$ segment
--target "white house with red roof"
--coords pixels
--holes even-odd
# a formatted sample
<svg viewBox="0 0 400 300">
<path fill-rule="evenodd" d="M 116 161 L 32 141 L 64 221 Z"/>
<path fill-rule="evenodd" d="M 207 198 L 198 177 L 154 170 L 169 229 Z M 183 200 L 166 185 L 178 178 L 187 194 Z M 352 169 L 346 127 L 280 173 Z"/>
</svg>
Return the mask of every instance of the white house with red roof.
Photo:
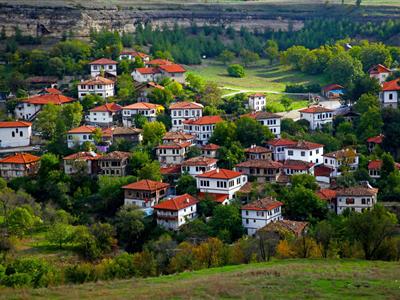
<svg viewBox="0 0 400 300">
<path fill-rule="evenodd" d="M 281 208 L 283 205 L 283 203 L 270 196 L 265 197 L 265 198 L 254 201 L 243 206 L 241 208 L 242 224 L 246 231 L 247 235 L 253 236 L 259 229 L 274 221 L 278 221 L 282 220 Z"/>
<path fill-rule="evenodd" d="M 103 71 L 106 73 L 110 74 L 113 76 L 117 76 L 117 66 L 118 62 L 115 61 L 107 58 L 102 58 L 96 60 L 89 63 L 90 66 L 91 76 L 94 77 L 101 75 Z"/>
<path fill-rule="evenodd" d="M 314 163 L 301 160 L 296 160 L 288 159 L 283 162 L 283 164 L 282 168 L 285 174 L 291 176 L 289 175 L 303 174 L 307 174 L 314 175 Z"/>
<path fill-rule="evenodd" d="M 226 169 L 221 169 L 217 168 L 217 169 L 206 172 L 202 174 L 197 175 L 196 179 L 198 191 L 199 189 L 201 193 L 211 195 L 209 196 L 218 195 L 223 196 L 224 199 L 218 198 L 222 200 L 221 203 L 223 204 L 227 204 L 235 197 L 235 193 L 244 185 L 247 183 L 247 176 L 239 172 Z"/>
<path fill-rule="evenodd" d="M 3 122 L 0 122 L 0 148 L 5 148 L 20 147 L 29 146 L 30 144 L 32 132 L 32 123 L 23 121 L 7 121 Z"/>
<path fill-rule="evenodd" d="M 166 144 L 173 142 L 188 142 L 192 145 L 194 145 L 194 142 L 195 138 L 193 135 L 185 133 L 181 131 L 169 131 L 167 132 L 166 132 L 162 139 L 162 141 L 165 145 Z"/>
<path fill-rule="evenodd" d="M 256 112 L 265 110 L 266 106 L 266 98 L 265 94 L 259 93 L 254 93 L 256 94 L 249 95 L 248 98 L 248 102 L 247 107 L 252 111 Z"/>
<path fill-rule="evenodd" d="M 158 160 L 162 166 L 181 164 L 184 160 L 188 151 L 193 144 L 190 142 L 182 142 L 172 141 L 174 142 L 164 143 L 160 144 L 156 149 L 156 153 Z"/>
<path fill-rule="evenodd" d="M 103 99 L 114 96 L 115 83 L 113 80 L 99 76 L 94 77 L 88 80 L 82 81 L 78 84 L 77 89 L 78 87 L 78 97 L 81 101 L 86 95 L 93 94 L 101 96 Z"/>
<path fill-rule="evenodd" d="M 359 161 L 359 157 L 356 151 L 350 148 L 346 149 L 343 149 L 336 151 L 324 154 L 323 156 L 324 162 L 323 160 L 324 165 L 332 169 L 332 176 L 336 177 L 341 175 L 343 171 L 355 171 L 358 167 Z"/>
<path fill-rule="evenodd" d="M 164 65 L 160 65 L 158 68 L 161 74 L 161 77 L 166 77 L 171 79 L 182 84 L 185 83 L 185 76 L 186 70 L 181 65 L 177 64 L 166 64 Z"/>
<path fill-rule="evenodd" d="M 391 74 L 392 73 L 390 69 L 381 64 L 379 64 L 370 68 L 368 71 L 370 78 L 374 78 L 377 79 L 380 84 L 381 84 L 386 81 L 386 80 Z"/>
<path fill-rule="evenodd" d="M 282 164 L 279 162 L 267 159 L 262 159 L 260 160 L 250 160 L 242 162 L 236 165 L 235 168 L 238 171 L 249 176 L 249 180 L 255 179 L 258 183 L 271 182 L 276 182 L 278 177 L 279 177 L 281 168 L 282 168 Z"/>
<path fill-rule="evenodd" d="M 39 168 L 40 157 L 27 153 L 18 153 L 16 154 L 7 156 L 7 157 L 0 159 L 0 176 L 8 180 L 14 178 L 28 176 L 36 174 Z"/>
<path fill-rule="evenodd" d="M 215 128 L 216 124 L 223 121 L 220 116 L 204 116 L 194 120 L 190 120 L 184 121 L 184 132 L 194 135 L 196 138 L 196 145 L 206 145 L 212 135 Z"/>
<path fill-rule="evenodd" d="M 146 117 L 149 122 L 152 122 L 156 120 L 157 116 L 157 115 L 160 111 L 164 110 L 164 107 L 160 105 L 151 103 L 140 102 L 132 104 L 122 107 L 122 120 L 123 126 L 128 127 L 132 127 L 134 124 L 134 119 L 136 115 L 140 114 Z"/>
<path fill-rule="evenodd" d="M 211 143 L 209 144 L 208 144 L 201 146 L 201 150 L 202 156 L 212 158 L 217 158 L 218 156 L 218 151 L 220 148 L 221 147 L 215 144 Z"/>
<path fill-rule="evenodd" d="M 313 130 L 320 129 L 326 124 L 331 124 L 333 121 L 333 110 L 326 108 L 322 106 L 313 106 L 305 109 L 300 110 L 300 119 L 303 119 L 308 121 L 310 125 L 310 129 Z"/>
<path fill-rule="evenodd" d="M 267 148 L 271 150 L 272 152 L 272 159 L 276 161 L 281 161 L 285 160 L 285 149 L 290 146 L 292 146 L 297 144 L 298 143 L 294 141 L 289 139 L 280 138 L 276 138 L 267 142 Z"/>
<path fill-rule="evenodd" d="M 127 206 L 131 205 L 135 205 L 140 208 L 145 209 L 150 209 L 149 212 L 150 215 L 152 211 L 152 207 L 158 204 L 160 200 L 166 197 L 168 189 L 170 185 L 167 183 L 149 180 L 142 180 L 123 186 L 122 188 L 124 191 L 124 205 Z"/>
<path fill-rule="evenodd" d="M 42 109 L 43 106 L 48 104 L 61 105 L 70 103 L 74 101 L 74 99 L 68 97 L 61 94 L 43 94 L 41 95 L 36 95 L 23 100 L 16 106 L 15 110 L 15 114 L 16 118 L 32 121 L 36 117 L 38 112 Z"/>
<path fill-rule="evenodd" d="M 195 120 L 203 116 L 202 115 L 204 105 L 194 102 L 174 102 L 169 107 L 172 124 L 172 131 L 176 131 L 183 130 L 184 128 L 183 122 L 189 120 Z"/>
<path fill-rule="evenodd" d="M 398 102 L 400 98 L 400 78 L 386 82 L 383 82 L 382 87 L 382 89 L 379 95 L 380 103 L 381 101 L 382 106 L 386 107 L 390 107 L 397 108 L 398 106 Z"/>
<path fill-rule="evenodd" d="M 281 134 L 281 116 L 278 115 L 270 112 L 261 111 L 253 113 L 244 115 L 242 116 L 244 117 L 248 117 L 256 119 L 259 123 L 269 128 L 269 130 L 273 133 L 276 138 L 279 138 Z"/>
<path fill-rule="evenodd" d="M 181 226 L 194 219 L 197 218 L 197 206 L 198 200 L 194 197 L 188 194 L 183 194 L 174 198 L 163 201 L 153 207 L 156 220 L 158 225 L 167 229 L 174 230 L 178 230 L 180 226 Z"/>
<path fill-rule="evenodd" d="M 154 82 L 159 80 L 161 76 L 161 74 L 160 70 L 156 67 L 144 67 L 140 68 L 135 68 L 131 74 L 132 78 L 137 82 L 141 83 L 150 82 Z"/>
<path fill-rule="evenodd" d="M 86 117 L 86 121 L 89 125 L 93 125 L 105 127 L 108 127 L 114 124 L 118 121 L 121 114 L 122 108 L 121 106 L 115 103 L 106 103 L 106 104 L 99 106 L 93 108 L 89 110 L 89 114 Z"/>
<path fill-rule="evenodd" d="M 378 189 L 372 187 L 367 183 L 363 185 L 345 188 L 340 189 L 336 190 L 337 201 L 336 204 L 337 214 L 342 214 L 346 209 L 357 212 L 362 212 L 373 207 L 377 203 L 377 199 Z"/>
<path fill-rule="evenodd" d="M 69 175 L 74 174 L 80 171 L 84 171 L 88 175 L 97 174 L 97 160 L 101 155 L 94 152 L 79 152 L 63 157 L 64 167 L 64 172 Z"/>
<path fill-rule="evenodd" d="M 323 87 L 322 86 L 321 92 L 322 96 L 323 96 L 329 99 L 340 98 L 344 93 L 344 87 L 338 84 L 330 84 Z"/>
<path fill-rule="evenodd" d="M 127 59 L 128 60 L 133 60 L 133 61 L 137 58 L 135 57 L 139 57 L 144 63 L 149 62 L 150 58 L 150 56 L 144 53 L 138 51 L 132 50 L 125 50 L 120 53 L 119 60 Z"/>
<path fill-rule="evenodd" d="M 371 153 L 372 152 L 376 146 L 380 146 L 382 144 L 384 137 L 384 135 L 383 134 L 379 134 L 378 136 L 371 137 L 367 139 L 367 143 L 368 149 Z"/>
<path fill-rule="evenodd" d="M 145 64 L 148 67 L 158 67 L 162 65 L 170 65 L 174 64 L 173 62 L 166 59 L 163 59 L 157 58 L 152 60 L 151 60 Z"/>
<path fill-rule="evenodd" d="M 181 167 L 181 172 L 183 173 L 187 173 L 192 176 L 194 177 L 201 174 L 217 169 L 217 160 L 218 159 L 201 156 L 197 156 L 199 157 L 194 157 L 186 160 L 182 162 Z"/>
<path fill-rule="evenodd" d="M 323 157 L 324 145 L 307 141 L 301 140 L 296 143 L 285 148 L 285 160 L 299 160 L 313 163 L 316 165 L 323 164 Z"/>
<path fill-rule="evenodd" d="M 268 160 L 272 159 L 272 150 L 269 149 L 261 146 L 258 146 L 254 144 L 244 150 L 246 157 L 249 160 Z"/>
<path fill-rule="evenodd" d="M 79 146 L 81 146 L 83 143 L 88 142 L 94 143 L 93 135 L 95 132 L 97 127 L 89 125 L 85 125 L 75 128 L 72 129 L 67 132 L 67 142 L 68 148 L 73 148 Z"/>
<path fill-rule="evenodd" d="M 381 176 L 381 174 L 382 160 L 373 160 L 368 163 L 368 172 L 370 177 L 376 179 L 380 178 Z M 399 170 L 400 170 L 400 163 L 395 163 L 395 167 Z"/>
</svg>

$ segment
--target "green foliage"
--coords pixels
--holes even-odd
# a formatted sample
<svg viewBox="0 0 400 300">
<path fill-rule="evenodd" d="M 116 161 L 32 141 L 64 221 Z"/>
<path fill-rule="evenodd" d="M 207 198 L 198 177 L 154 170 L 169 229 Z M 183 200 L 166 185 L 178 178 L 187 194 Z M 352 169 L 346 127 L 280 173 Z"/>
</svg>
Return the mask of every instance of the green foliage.
<svg viewBox="0 0 400 300">
<path fill-rule="evenodd" d="M 153 147 L 161 143 L 162 139 L 166 132 L 166 129 L 164 124 L 160 122 L 156 121 L 154 122 L 146 123 L 143 127 L 143 144 L 146 145 L 152 145 Z"/>
<path fill-rule="evenodd" d="M 60 248 L 58 249 L 62 249 L 64 245 L 72 240 L 73 233 L 72 226 L 69 225 L 64 223 L 56 223 L 49 227 L 49 228 L 46 234 L 46 238 L 50 244 L 54 244 L 58 246 Z"/>
<path fill-rule="evenodd" d="M 301 63 L 303 58 L 308 54 L 309 50 L 303 46 L 293 46 L 284 51 L 281 55 L 281 62 L 288 65 L 292 66 L 294 69 L 299 70 L 301 69 Z"/>
<path fill-rule="evenodd" d="M 160 169 L 160 164 L 158 161 L 154 161 L 145 165 L 138 171 L 138 175 L 139 179 L 146 179 L 156 181 L 161 181 L 162 179 L 162 175 Z"/>
<path fill-rule="evenodd" d="M 180 176 L 176 184 L 176 192 L 179 196 L 180 195 L 187 193 L 191 195 L 197 195 L 196 179 L 191 176 L 192 175 L 186 174 L 184 174 Z"/>
<path fill-rule="evenodd" d="M 27 234 L 33 229 L 36 224 L 41 222 L 40 218 L 34 215 L 31 211 L 26 208 L 22 207 L 17 207 L 10 211 L 7 222 L 8 231 L 13 235 L 20 237 L 22 237 Z"/>
<path fill-rule="evenodd" d="M 345 52 L 341 52 L 335 56 L 330 59 L 327 65 L 326 72 L 329 76 L 332 81 L 343 85 L 347 85 L 351 83 L 363 75 L 362 64 L 359 60 L 355 59 Z"/>
<path fill-rule="evenodd" d="M 221 205 L 214 208 L 213 216 L 209 224 L 215 236 L 221 237 L 221 239 L 228 243 L 230 243 L 242 236 L 243 232 L 242 222 L 241 217 L 241 213 L 239 207 L 232 205 L 227 205 L 225 206 Z"/>
<path fill-rule="evenodd" d="M 239 54 L 240 58 L 245 66 L 248 66 L 257 62 L 260 58 L 258 54 L 254 52 L 250 51 L 246 49 L 242 49 Z M 229 74 L 229 71 L 228 72 Z"/>
<path fill-rule="evenodd" d="M 245 77 L 245 72 L 244 67 L 238 64 L 231 64 L 227 69 L 227 73 L 228 71 L 229 76 L 234 77 L 241 78 Z"/>
<path fill-rule="evenodd" d="M 265 141 L 272 139 L 274 136 L 268 128 L 268 127 L 262 125 L 256 120 L 252 118 L 248 117 L 242 117 L 235 121 L 236 127 L 236 132 L 237 140 L 245 147 L 249 147 L 254 144 L 259 145 Z"/>
<path fill-rule="evenodd" d="M 227 65 L 227 64 L 232 62 L 235 58 L 235 54 L 232 52 L 228 50 L 224 50 L 218 55 L 217 60 L 218 60 L 224 64 Z"/>
<path fill-rule="evenodd" d="M 118 240 L 123 244 L 128 251 L 138 250 L 141 246 L 141 237 L 145 229 L 145 226 L 143 220 L 144 215 L 143 211 L 133 207 L 124 207 L 116 213 L 115 222 L 115 228 L 116 226 Z"/>
</svg>

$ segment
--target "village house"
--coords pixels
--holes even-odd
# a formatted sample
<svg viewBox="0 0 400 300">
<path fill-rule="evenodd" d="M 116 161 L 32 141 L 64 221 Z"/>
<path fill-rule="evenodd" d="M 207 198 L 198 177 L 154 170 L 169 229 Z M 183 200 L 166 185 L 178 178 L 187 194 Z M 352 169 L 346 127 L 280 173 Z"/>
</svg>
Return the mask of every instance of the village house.
<svg viewBox="0 0 400 300">
<path fill-rule="evenodd" d="M 300 221 L 286 220 L 281 219 L 281 220 L 276 221 L 268 223 L 267 225 L 257 231 L 256 236 L 261 236 L 264 234 L 268 234 L 275 233 L 278 238 L 283 239 L 288 238 L 285 234 L 289 233 L 298 238 L 306 235 L 308 230 L 309 223 Z"/>
<path fill-rule="evenodd" d="M 276 161 L 281 161 L 285 160 L 285 149 L 290 146 L 294 146 L 298 143 L 289 139 L 277 138 L 278 139 L 274 139 L 267 142 L 267 148 L 271 150 L 272 152 L 272 159 Z"/>
<path fill-rule="evenodd" d="M 134 124 L 134 119 L 136 115 L 140 114 L 146 117 L 146 119 L 150 122 L 152 122 L 156 120 L 158 112 L 164 110 L 163 106 L 155 104 L 140 102 L 142 103 L 137 103 L 131 104 L 122 108 L 122 118 L 123 126 L 128 127 L 132 127 Z"/>
<path fill-rule="evenodd" d="M 258 122 L 264 126 L 267 126 L 272 133 L 273 133 L 276 138 L 279 138 L 281 134 L 281 116 L 278 115 L 270 112 L 259 111 L 261 112 L 257 112 L 249 114 L 243 115 L 243 117 L 248 117 L 256 119 Z"/>
<path fill-rule="evenodd" d="M 358 212 L 362 212 L 366 209 L 370 209 L 375 205 L 377 201 L 377 197 L 378 189 L 371 187 L 368 183 L 364 186 L 358 186 L 340 189 L 336 190 L 337 200 L 337 214 L 341 214 L 347 209 Z"/>
<path fill-rule="evenodd" d="M 300 160 L 294 160 L 289 159 L 289 160 L 284 160 L 282 168 L 285 174 L 291 176 L 289 175 L 303 174 L 307 174 L 314 175 L 314 163 Z"/>
<path fill-rule="evenodd" d="M 220 116 L 205 116 L 195 120 L 190 120 L 184 121 L 184 132 L 191 134 L 195 136 L 195 140 L 197 145 L 207 145 L 208 141 L 212 135 L 215 128 L 216 124 L 223 121 Z"/>
<path fill-rule="evenodd" d="M 0 176 L 7 180 L 20 177 L 28 176 L 36 174 L 39 168 L 40 161 L 40 157 L 27 153 L 15 153 L 17 154 L 7 156 L 7 157 L 0 159 Z"/>
<path fill-rule="evenodd" d="M 182 163 L 181 168 L 181 172 L 183 173 L 187 173 L 192 176 L 195 177 L 200 174 L 217 169 L 217 159 L 205 157 L 203 156 L 197 156 L 199 157 L 194 157 L 186 160 Z"/>
<path fill-rule="evenodd" d="M 104 127 L 109 127 L 118 122 L 121 114 L 122 108 L 121 106 L 115 103 L 106 103 L 106 104 L 93 108 L 89 110 L 89 114 L 86 117 L 86 121 L 88 125 L 94 125 Z"/>
<path fill-rule="evenodd" d="M 201 146 L 201 150 L 202 156 L 213 158 L 217 158 L 218 156 L 218 151 L 220 147 L 221 146 L 219 146 L 215 144 L 209 143 L 211 144 L 208 144 Z"/>
<path fill-rule="evenodd" d="M 166 144 L 174 142 L 182 143 L 183 142 L 187 142 L 191 144 L 191 145 L 195 145 L 194 144 L 195 137 L 193 135 L 185 133 L 181 131 L 168 131 L 170 132 L 166 132 L 162 139 L 164 144 Z"/>
<path fill-rule="evenodd" d="M 86 80 L 82 81 L 78 84 L 78 97 L 81 101 L 86 95 L 97 95 L 105 99 L 109 97 L 113 97 L 114 95 L 115 83 L 113 80 L 99 76 Z"/>
<path fill-rule="evenodd" d="M 63 157 L 64 167 L 64 172 L 69 175 L 74 174 L 79 172 L 83 172 L 88 175 L 93 175 L 98 173 L 98 163 L 97 159 L 102 156 L 94 152 L 79 152 Z"/>
<path fill-rule="evenodd" d="M 197 175 L 196 179 L 197 189 L 200 190 L 199 196 L 203 197 L 207 194 L 214 198 L 218 202 L 224 205 L 229 204 L 231 200 L 235 198 L 235 194 L 247 181 L 247 176 L 239 172 L 226 169 L 221 169 L 217 168 L 217 169 L 206 172 L 202 174 Z"/>
<path fill-rule="evenodd" d="M 148 215 L 151 215 L 153 211 L 152 207 L 158 204 L 163 198 L 167 196 L 167 192 L 170 185 L 166 183 L 156 181 L 148 180 L 142 180 L 123 186 L 122 189 L 124 189 L 124 206 L 135 205 L 141 209 L 145 209 Z"/>
<path fill-rule="evenodd" d="M 143 139 L 143 133 L 142 135 L 143 130 L 138 128 L 130 127 L 113 127 L 112 129 L 111 127 L 112 137 L 112 142 L 113 144 L 118 142 L 118 140 L 124 140 L 133 144 L 134 145 L 139 144 Z"/>
<path fill-rule="evenodd" d="M 315 167 L 314 168 L 314 175 L 316 180 L 320 187 L 325 188 L 326 188 L 330 187 L 331 183 L 335 180 L 333 174 L 333 169 L 324 165 L 319 165 Z"/>
<path fill-rule="evenodd" d="M 282 220 L 281 208 L 284 204 L 281 202 L 276 200 L 275 198 L 269 196 L 247 204 L 241 207 L 242 224 L 246 231 L 247 235 L 253 236 L 259 229 L 265 226 L 271 222 Z"/>
<path fill-rule="evenodd" d="M 73 148 L 81 145 L 86 142 L 94 143 L 93 135 L 96 131 L 96 127 L 88 125 L 85 125 L 72 129 L 67 132 L 67 142 L 68 148 Z"/>
<path fill-rule="evenodd" d="M 296 144 L 289 146 L 285 148 L 285 159 L 296 160 L 300 160 L 313 163 L 316 165 L 323 164 L 323 153 L 324 145 L 301 140 L 296 143 Z"/>
<path fill-rule="evenodd" d="M 144 53 L 138 51 L 132 50 L 124 50 L 123 52 L 122 50 L 119 56 L 119 60 L 127 59 L 128 60 L 135 61 L 136 57 L 138 57 L 145 63 L 150 61 L 150 56 Z"/>
<path fill-rule="evenodd" d="M 380 135 L 368 138 L 367 140 L 367 144 L 369 152 L 372 152 L 376 146 L 380 146 L 382 143 L 385 135 L 381 134 Z"/>
<path fill-rule="evenodd" d="M 323 87 L 322 86 L 321 92 L 322 96 L 327 98 L 330 99 L 340 98 L 344 93 L 344 87 L 338 84 L 330 84 Z"/>
<path fill-rule="evenodd" d="M 280 173 L 280 169 L 282 168 L 282 164 L 279 162 L 271 160 L 249 160 L 240 163 L 235 166 L 236 170 L 248 176 L 250 181 L 254 181 L 251 179 L 255 178 L 257 182 L 263 183 L 264 182 L 276 182 L 277 179 Z"/>
<path fill-rule="evenodd" d="M 131 156 L 131 152 L 113 151 L 102 156 L 98 158 L 98 164 L 100 171 L 101 175 L 114 176 L 127 176 L 127 171 L 129 160 Z"/>
<path fill-rule="evenodd" d="M 23 121 L 7 121 L 1 122 L 0 120 L 0 148 L 11 148 L 29 146 L 31 141 L 32 129 L 32 123 Z"/>
<path fill-rule="evenodd" d="M 185 83 L 185 75 L 186 71 L 181 65 L 177 64 L 168 64 L 164 65 L 160 65 L 158 68 L 161 74 L 161 77 L 166 77 L 172 79 L 172 80 L 182 84 Z"/>
<path fill-rule="evenodd" d="M 332 174 L 335 178 L 341 175 L 343 171 L 355 171 L 358 167 L 359 161 L 359 157 L 354 149 L 342 149 L 340 150 L 329 153 L 324 154 L 323 157 L 324 161 L 324 165 L 332 169 L 333 170 Z"/>
<path fill-rule="evenodd" d="M 197 206 L 198 200 L 192 196 L 188 194 L 184 194 L 174 198 L 163 201 L 153 207 L 156 220 L 158 225 L 167 229 L 172 230 L 178 230 L 180 226 L 181 226 L 194 219 L 197 218 Z"/>
<path fill-rule="evenodd" d="M 96 60 L 89 63 L 90 67 L 91 77 L 95 77 L 100 75 L 103 76 L 108 77 L 108 76 L 112 77 L 116 77 L 117 75 L 117 66 L 118 62 L 115 61 L 110 59 L 105 58 L 101 58 Z"/>
<path fill-rule="evenodd" d="M 326 188 L 324 189 L 320 189 L 320 190 L 316 192 L 316 194 L 318 197 L 319 198 L 327 203 L 327 206 L 329 210 L 336 213 L 337 211 L 336 204 L 337 206 L 337 195 L 336 190 L 328 189 L 330 188 Z"/>
<path fill-rule="evenodd" d="M 58 95 L 62 94 L 62 92 L 56 88 L 52 87 L 48 88 L 45 88 L 41 90 L 38 94 L 42 95 L 49 94 L 60 94 Z"/>
<path fill-rule="evenodd" d="M 385 81 L 382 85 L 382 89 L 379 95 L 380 102 L 383 107 L 388 107 L 397 108 L 398 106 L 398 102 L 400 98 L 400 78 L 393 80 L 386 82 Z"/>
<path fill-rule="evenodd" d="M 138 83 L 136 84 L 135 89 L 136 92 L 138 96 L 137 97 L 137 102 L 150 102 L 149 95 L 151 95 L 152 94 L 154 90 L 164 90 L 164 87 L 154 82 L 150 81 L 151 82 Z"/>
<path fill-rule="evenodd" d="M 379 179 L 381 176 L 381 174 L 382 160 L 373 160 L 368 163 L 368 172 L 370 177 L 375 179 Z M 395 167 L 399 170 L 400 170 L 400 163 L 395 163 Z"/>
<path fill-rule="evenodd" d="M 320 106 L 314 106 L 304 109 L 300 110 L 300 119 L 303 119 L 308 121 L 310 125 L 310 129 L 313 130 L 320 129 L 326 124 L 331 124 L 333 121 L 333 110 L 325 108 L 326 107 Z"/>
<path fill-rule="evenodd" d="M 384 83 L 386 80 L 391 74 L 392 73 L 390 69 L 380 64 L 379 64 L 370 68 L 368 71 L 370 78 L 374 78 L 377 79 L 380 84 Z"/>
<path fill-rule="evenodd" d="M 250 95 L 248 98 L 247 109 L 248 107 L 251 111 L 256 112 L 265 110 L 266 106 L 266 97 L 264 94 L 258 93 L 257 93 Z"/>
<path fill-rule="evenodd" d="M 161 77 L 161 73 L 159 69 L 158 68 L 150 67 L 141 67 L 143 68 L 138 68 L 134 69 L 131 75 L 134 81 L 141 83 L 150 82 L 154 82 L 158 81 Z"/>
<path fill-rule="evenodd" d="M 189 149 L 192 145 L 190 142 L 172 142 L 168 143 L 163 143 L 156 147 L 156 153 L 158 160 L 162 166 L 165 166 L 173 164 L 178 164 L 180 165 L 184 160 Z"/>
<path fill-rule="evenodd" d="M 162 59 L 159 58 L 151 60 L 146 63 L 145 62 L 146 67 L 158 67 L 162 65 L 170 65 L 174 64 L 174 63 L 166 59 Z"/>
<path fill-rule="evenodd" d="M 56 76 L 32 76 L 25 79 L 25 83 L 27 84 L 29 89 L 38 89 L 48 87 L 56 87 L 58 83 L 58 77 Z"/>
<path fill-rule="evenodd" d="M 21 119 L 31 121 L 36 117 L 38 113 L 43 107 L 43 106 L 48 104 L 61 105 L 70 103 L 74 101 L 74 99 L 65 96 L 60 94 L 45 94 L 41 95 L 36 95 L 23 100 L 19 103 L 17 105 L 15 109 L 15 117 Z"/>
<path fill-rule="evenodd" d="M 177 103 L 172 103 L 169 107 L 172 125 L 172 131 L 176 131 L 183 130 L 184 128 L 183 122 L 189 120 L 195 120 L 202 117 L 202 113 L 204 106 L 198 103 L 194 102 L 175 102 Z"/>
<path fill-rule="evenodd" d="M 244 151 L 246 156 L 246 159 L 251 160 L 268 160 L 272 159 L 272 152 L 270 149 L 263 147 L 255 145 L 251 145 L 250 147 L 245 149 Z"/>
</svg>

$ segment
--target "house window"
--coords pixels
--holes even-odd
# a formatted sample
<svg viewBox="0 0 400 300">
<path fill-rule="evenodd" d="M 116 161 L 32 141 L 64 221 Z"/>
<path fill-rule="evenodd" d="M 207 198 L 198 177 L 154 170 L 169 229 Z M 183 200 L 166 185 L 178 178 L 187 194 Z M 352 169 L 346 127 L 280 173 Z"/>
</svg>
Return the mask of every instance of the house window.
<svg viewBox="0 0 400 300">
<path fill-rule="evenodd" d="M 354 204 L 354 198 L 346 198 L 346 204 Z"/>
<path fill-rule="evenodd" d="M 288 150 L 288 154 L 289 156 L 293 156 L 293 151 L 292 150 Z"/>
<path fill-rule="evenodd" d="M 301 156 L 305 157 L 303 156 L 305 156 L 305 151 L 301 151 Z"/>
</svg>

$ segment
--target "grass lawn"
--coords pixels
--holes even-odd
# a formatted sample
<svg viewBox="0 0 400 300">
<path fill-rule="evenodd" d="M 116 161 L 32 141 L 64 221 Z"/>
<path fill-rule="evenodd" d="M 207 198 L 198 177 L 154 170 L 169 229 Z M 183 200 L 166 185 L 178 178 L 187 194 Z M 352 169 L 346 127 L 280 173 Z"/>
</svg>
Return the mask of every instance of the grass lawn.
<svg viewBox="0 0 400 300">
<path fill-rule="evenodd" d="M 260 60 L 256 65 L 245 68 L 246 76 L 243 78 L 236 78 L 228 76 L 226 70 L 226 66 L 214 60 L 208 59 L 203 61 L 202 65 L 194 66 L 187 66 L 188 70 L 203 77 L 204 79 L 216 82 L 225 89 L 265 92 L 283 92 L 285 88 L 286 84 L 308 84 L 312 83 L 327 84 L 327 80 L 321 76 L 313 76 L 304 74 L 300 72 L 291 70 L 290 67 L 279 65 L 270 66 L 267 60 Z"/>
<path fill-rule="evenodd" d="M 166 299 L 320 299 L 400 299 L 400 263 L 390 262 L 374 262 L 351 260 L 299 260 L 279 260 L 268 263 L 264 263 L 223 267 L 154 278 L 125 280 L 91 283 L 81 285 L 56 287 L 45 289 L 20 289 L 0 288 L 0 299 Z"/>
</svg>

